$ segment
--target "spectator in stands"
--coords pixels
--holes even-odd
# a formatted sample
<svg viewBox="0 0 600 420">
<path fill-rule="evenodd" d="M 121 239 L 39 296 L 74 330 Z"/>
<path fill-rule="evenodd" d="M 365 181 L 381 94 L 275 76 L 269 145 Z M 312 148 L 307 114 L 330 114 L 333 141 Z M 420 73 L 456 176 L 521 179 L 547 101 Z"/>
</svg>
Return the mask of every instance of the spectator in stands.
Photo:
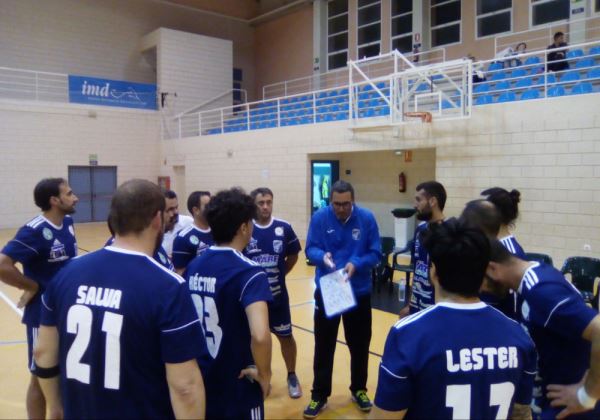
<svg viewBox="0 0 600 420">
<path fill-rule="evenodd" d="M 548 46 L 547 49 L 551 51 L 549 51 L 547 57 L 547 71 L 557 72 L 569 69 L 569 64 L 566 59 L 567 49 L 555 50 L 569 45 L 564 41 L 564 33 L 559 31 L 554 34 L 554 43 Z"/>
<path fill-rule="evenodd" d="M 510 60 L 510 67 L 517 67 L 522 65 L 522 60 L 518 57 L 521 55 L 526 53 L 527 48 L 527 44 L 524 42 L 519 42 L 521 43 L 517 44 L 514 50 L 514 58 Z"/>
<path fill-rule="evenodd" d="M 472 80 L 473 78 L 473 83 L 480 83 L 486 81 L 486 77 L 485 73 L 483 69 L 483 65 L 479 62 L 478 63 L 476 59 L 473 55 L 469 54 L 468 53 L 467 58 L 473 62 L 473 73 Z"/>
</svg>

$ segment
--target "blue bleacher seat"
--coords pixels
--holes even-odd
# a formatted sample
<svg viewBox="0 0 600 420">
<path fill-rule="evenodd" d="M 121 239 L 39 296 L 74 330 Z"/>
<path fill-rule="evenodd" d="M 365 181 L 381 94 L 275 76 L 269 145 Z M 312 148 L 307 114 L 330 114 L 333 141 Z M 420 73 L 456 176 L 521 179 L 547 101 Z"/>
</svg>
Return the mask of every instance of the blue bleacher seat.
<svg viewBox="0 0 600 420">
<path fill-rule="evenodd" d="M 548 97 L 553 97 L 564 96 L 565 94 L 565 89 L 561 86 L 553 86 L 549 88 L 547 93 Z"/>
<path fill-rule="evenodd" d="M 537 99 L 540 97 L 540 93 L 538 89 L 530 89 L 523 92 L 520 97 L 520 100 L 526 100 Z"/>
<path fill-rule="evenodd" d="M 562 82 L 571 82 L 580 80 L 580 77 L 579 72 L 575 71 L 570 71 L 566 73 L 560 78 L 561 83 Z"/>
<path fill-rule="evenodd" d="M 518 78 L 526 76 L 526 70 L 521 68 L 517 68 L 512 71 L 510 75 L 511 78 Z"/>
<path fill-rule="evenodd" d="M 551 73 L 547 73 L 546 76 L 546 83 L 548 84 L 552 84 L 556 83 L 556 77 L 555 75 Z M 534 83 L 534 85 L 543 85 L 544 83 L 544 75 L 541 75 Z"/>
<path fill-rule="evenodd" d="M 369 101 L 367 100 L 363 100 L 358 102 L 358 107 L 359 109 L 366 108 L 369 106 Z"/>
<path fill-rule="evenodd" d="M 476 98 L 475 103 L 475 105 L 482 105 L 489 104 L 493 103 L 493 99 L 492 95 L 486 94 L 487 95 L 482 95 Z"/>
<path fill-rule="evenodd" d="M 478 83 L 480 84 L 476 84 L 473 90 L 473 93 L 484 93 L 489 91 L 490 90 L 490 86 L 489 83 Z"/>
<path fill-rule="evenodd" d="M 595 64 L 593 59 L 588 57 L 589 58 L 584 58 L 579 60 L 575 65 L 575 69 L 580 69 L 584 68 L 593 67 L 594 65 Z"/>
<path fill-rule="evenodd" d="M 497 83 L 496 84 L 493 89 L 494 90 L 506 90 L 510 88 L 510 83 L 507 81 L 501 81 Z"/>
<path fill-rule="evenodd" d="M 340 111 L 340 106 L 336 104 L 333 105 L 329 107 L 329 112 L 336 112 Z"/>
<path fill-rule="evenodd" d="M 500 95 L 497 100 L 497 103 L 500 103 L 514 101 L 516 100 L 516 96 L 514 92 L 512 91 L 507 91 L 509 92 L 505 92 Z"/>
<path fill-rule="evenodd" d="M 348 101 L 348 97 L 346 96 L 338 96 L 335 100 L 336 103 L 344 103 Z"/>
<path fill-rule="evenodd" d="M 498 71 L 493 74 L 490 79 L 491 81 L 495 81 L 502 80 L 506 78 L 506 73 L 502 71 Z"/>
<path fill-rule="evenodd" d="M 381 89 L 385 88 L 386 84 L 385 82 L 378 82 L 377 84 L 376 82 L 376 87 L 380 89 Z"/>
<path fill-rule="evenodd" d="M 390 114 L 390 110 L 389 106 L 382 106 L 384 107 L 380 107 L 377 112 L 377 115 L 384 116 L 386 116 Z"/>
<path fill-rule="evenodd" d="M 492 62 L 494 63 L 490 63 L 490 64 L 488 67 L 488 71 L 500 70 L 504 68 L 503 67 L 502 63 L 498 62 Z"/>
<path fill-rule="evenodd" d="M 519 79 L 515 84 L 515 88 L 523 88 L 528 87 L 533 85 L 533 80 L 531 77 L 527 77 L 525 78 Z"/>
<path fill-rule="evenodd" d="M 581 82 L 572 87 L 571 94 L 571 95 L 584 94 L 588 93 L 592 93 L 593 89 L 592 84 L 589 82 Z"/>
<path fill-rule="evenodd" d="M 537 64 L 541 62 L 540 58 L 536 56 L 530 56 L 524 61 L 524 65 L 530 65 Z"/>
<path fill-rule="evenodd" d="M 576 50 L 571 50 L 567 52 L 566 57 L 567 59 L 571 59 L 583 56 L 584 54 L 583 50 L 581 49 L 574 49 Z"/>
<path fill-rule="evenodd" d="M 600 67 L 596 67 L 596 68 L 590 70 L 587 74 L 587 78 L 592 79 L 600 78 Z"/>
<path fill-rule="evenodd" d="M 416 90 L 416 92 L 421 92 L 430 90 L 430 86 L 429 84 L 424 82 L 424 83 L 419 84 Z"/>
<path fill-rule="evenodd" d="M 339 95 L 348 95 L 349 93 L 349 92 L 348 88 L 344 88 L 339 91 Z"/>
<path fill-rule="evenodd" d="M 358 94 L 358 99 L 360 100 L 364 100 L 369 98 L 370 96 L 371 95 L 367 92 L 362 92 Z"/>
<path fill-rule="evenodd" d="M 373 90 L 372 86 L 370 84 L 366 84 L 362 89 L 363 92 L 367 92 Z"/>
<path fill-rule="evenodd" d="M 325 98 L 329 95 L 328 94 L 325 90 L 324 92 L 319 92 L 316 96 L 318 99 Z"/>
<path fill-rule="evenodd" d="M 591 55 L 600 55 L 600 45 L 596 45 L 598 46 L 591 47 L 589 50 L 588 54 Z"/>
<path fill-rule="evenodd" d="M 442 102 L 442 109 L 445 109 L 454 108 L 454 105 L 451 104 L 449 100 L 445 99 Z"/>
</svg>

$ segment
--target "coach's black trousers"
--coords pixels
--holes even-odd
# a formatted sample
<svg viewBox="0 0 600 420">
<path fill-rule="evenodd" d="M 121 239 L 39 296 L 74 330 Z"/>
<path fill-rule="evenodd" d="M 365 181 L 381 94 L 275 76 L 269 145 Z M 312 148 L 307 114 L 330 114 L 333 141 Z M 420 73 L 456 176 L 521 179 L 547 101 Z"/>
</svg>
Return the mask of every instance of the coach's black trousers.
<svg viewBox="0 0 600 420">
<path fill-rule="evenodd" d="M 314 330 L 315 340 L 315 348 L 313 368 L 314 376 L 312 395 L 312 399 L 317 400 L 327 399 L 331 395 L 333 364 L 340 319 L 343 319 L 345 338 L 348 345 L 351 357 L 351 382 L 350 389 L 352 393 L 361 390 L 366 390 L 368 371 L 368 361 L 372 321 L 370 295 L 357 297 L 357 306 L 344 314 L 331 318 L 326 317 L 320 290 L 316 290 L 315 295 Z M 344 372 L 348 368 L 342 368 Z"/>
</svg>

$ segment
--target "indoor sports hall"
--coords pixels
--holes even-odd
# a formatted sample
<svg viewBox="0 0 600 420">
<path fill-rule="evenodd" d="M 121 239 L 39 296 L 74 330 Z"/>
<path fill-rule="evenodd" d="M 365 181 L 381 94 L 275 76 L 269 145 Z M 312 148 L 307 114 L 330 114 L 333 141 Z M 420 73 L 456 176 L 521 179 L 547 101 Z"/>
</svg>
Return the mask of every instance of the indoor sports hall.
<svg viewBox="0 0 600 420">
<path fill-rule="evenodd" d="M 367 392 L 373 399 L 386 338 L 406 303 L 398 293 L 412 273 L 410 247 L 416 223 L 412 210 L 417 184 L 436 179 L 447 191 L 445 217 L 459 216 L 466 203 L 493 186 L 521 191 L 520 214 L 512 230 L 532 259 L 543 259 L 569 275 L 590 305 L 596 300 L 600 270 L 600 0 L 0 0 L 0 129 L 2 189 L 0 204 L 0 242 L 3 247 L 23 224 L 39 214 L 31 192 L 41 178 L 64 177 L 79 198 L 73 217 L 79 255 L 102 249 L 110 235 L 106 222 L 112 196 L 119 184 L 134 178 L 147 179 L 178 194 L 180 215 L 188 214 L 185 203 L 192 190 L 218 191 L 238 185 L 248 192 L 264 186 L 273 190 L 274 216 L 290 222 L 304 247 L 312 214 L 330 204 L 329 192 L 337 179 L 353 184 L 356 204 L 373 212 L 380 232 L 383 257 L 373 272 L 372 323 Z M 303 250 L 298 263 L 287 277 L 293 329 L 298 348 L 297 373 L 305 395 L 295 400 L 287 396 L 286 370 L 277 339 L 273 339 L 271 394 L 265 401 L 265 418 L 300 418 L 309 400 L 313 376 L 315 267 L 306 263 Z M 0 282 L 0 418 L 26 418 L 25 395 L 29 379 L 26 335 L 17 304 L 21 291 Z M 320 418 L 368 418 L 350 399 L 350 353 L 340 327 L 333 371 L 333 391 Z M 563 33 L 563 44 L 553 44 L 558 32 Z"/>
</svg>

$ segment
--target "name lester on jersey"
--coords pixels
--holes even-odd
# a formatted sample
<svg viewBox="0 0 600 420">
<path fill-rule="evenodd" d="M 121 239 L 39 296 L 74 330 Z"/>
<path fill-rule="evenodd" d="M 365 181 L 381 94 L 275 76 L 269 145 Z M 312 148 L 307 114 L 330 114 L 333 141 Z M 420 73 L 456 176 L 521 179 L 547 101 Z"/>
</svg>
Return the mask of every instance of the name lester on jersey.
<svg viewBox="0 0 600 420">
<path fill-rule="evenodd" d="M 458 351 L 458 357 L 455 357 L 453 350 L 446 350 L 447 369 L 449 373 L 475 371 L 480 370 L 485 368 L 490 370 L 499 369 L 513 369 L 519 367 L 518 354 L 516 346 L 505 347 L 463 348 Z"/>
<path fill-rule="evenodd" d="M 93 286 L 80 285 L 77 293 L 78 297 L 75 304 L 92 305 L 108 308 L 119 309 L 122 295 L 122 291 L 118 289 L 103 288 L 101 287 L 97 288 Z"/>
</svg>

